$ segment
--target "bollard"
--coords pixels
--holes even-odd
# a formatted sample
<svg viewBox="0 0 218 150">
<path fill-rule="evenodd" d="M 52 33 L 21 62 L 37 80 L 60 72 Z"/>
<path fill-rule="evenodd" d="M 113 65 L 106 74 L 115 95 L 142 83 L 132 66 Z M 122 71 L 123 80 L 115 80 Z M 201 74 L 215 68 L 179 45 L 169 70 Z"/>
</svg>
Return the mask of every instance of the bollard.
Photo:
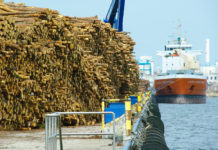
<svg viewBox="0 0 218 150">
<path fill-rule="evenodd" d="M 102 132 L 104 129 L 105 125 L 105 121 L 104 114 L 102 114 Z M 106 102 L 102 101 L 102 112 L 106 111 L 105 110 L 105 103 Z"/>
<path fill-rule="evenodd" d="M 130 136 L 131 132 L 131 101 L 127 100 L 129 101 L 125 101 L 125 105 L 126 117 L 126 136 Z"/>
</svg>

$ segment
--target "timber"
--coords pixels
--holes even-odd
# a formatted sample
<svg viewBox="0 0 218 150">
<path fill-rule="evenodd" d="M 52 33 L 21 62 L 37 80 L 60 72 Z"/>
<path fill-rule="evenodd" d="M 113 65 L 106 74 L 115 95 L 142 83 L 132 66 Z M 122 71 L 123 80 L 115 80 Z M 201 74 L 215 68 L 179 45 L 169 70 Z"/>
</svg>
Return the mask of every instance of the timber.
<svg viewBox="0 0 218 150">
<path fill-rule="evenodd" d="M 134 94 L 137 90 L 139 81 L 138 72 L 138 66 L 133 54 L 133 50 L 135 43 L 129 36 L 124 33 L 119 33 L 112 29 L 110 25 L 101 21 L 96 17 L 89 17 L 83 18 L 63 16 L 56 11 L 44 8 L 28 7 L 23 4 L 9 3 L 1 3 L 0 6 L 0 130 L 8 130 L 32 128 L 38 128 L 43 126 L 45 117 L 45 113 L 53 112 L 94 111 L 101 111 L 101 100 L 105 98 L 119 98 L 129 94 Z M 62 118 L 64 125 L 88 125 L 100 121 L 100 116 L 66 116 Z"/>
</svg>

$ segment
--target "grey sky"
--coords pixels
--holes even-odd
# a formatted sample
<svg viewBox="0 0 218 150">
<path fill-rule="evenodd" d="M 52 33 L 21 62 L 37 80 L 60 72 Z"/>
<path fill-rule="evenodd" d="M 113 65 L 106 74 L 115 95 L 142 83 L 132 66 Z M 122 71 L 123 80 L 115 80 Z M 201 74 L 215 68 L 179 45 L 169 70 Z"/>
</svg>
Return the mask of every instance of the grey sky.
<svg viewBox="0 0 218 150">
<path fill-rule="evenodd" d="M 185 33 L 185 36 L 192 45 L 193 43 L 193 49 L 201 50 L 205 50 L 205 38 L 210 38 L 210 47 L 211 52 L 210 56 L 211 64 L 218 62 L 218 0 L 126 0 L 125 12 L 124 21 L 124 30 L 132 33 L 129 35 L 136 41 L 135 52 L 136 58 L 139 58 L 141 56 L 148 55 L 152 56 L 155 60 L 156 66 L 161 66 L 160 56 L 156 56 L 156 50 L 162 50 L 167 42 L 168 40 L 172 39 L 171 35 L 176 33 L 176 26 L 179 21 L 182 25 L 182 32 Z M 99 19 L 103 20 L 106 14 L 112 0 L 4 0 L 7 2 L 22 2 L 27 4 L 25 5 L 33 6 L 44 7 L 57 10 L 63 15 L 83 17 L 92 16 L 98 15 Z M 202 55 L 201 59 L 201 64 L 204 64 L 204 55 Z"/>
</svg>

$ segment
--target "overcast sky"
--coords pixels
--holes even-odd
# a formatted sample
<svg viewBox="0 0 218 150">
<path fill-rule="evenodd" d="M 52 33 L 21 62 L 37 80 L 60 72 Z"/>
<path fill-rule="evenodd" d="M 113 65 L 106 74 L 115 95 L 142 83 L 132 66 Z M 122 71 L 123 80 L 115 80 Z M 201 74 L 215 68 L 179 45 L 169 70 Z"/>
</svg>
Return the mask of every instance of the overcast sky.
<svg viewBox="0 0 218 150">
<path fill-rule="evenodd" d="M 205 38 L 210 38 L 210 55 L 211 65 L 218 61 L 218 0 L 126 0 L 124 22 L 124 30 L 131 33 L 130 35 L 136 43 L 135 50 L 136 59 L 142 56 L 153 56 L 156 66 L 161 66 L 160 56 L 156 56 L 156 50 L 163 50 L 166 43 L 172 39 L 172 35 L 176 35 L 177 32 L 176 27 L 180 22 L 182 25 L 182 32 L 191 44 L 193 44 L 193 49 L 205 51 Z M 97 15 L 103 21 L 112 0 L 5 0 L 5 2 L 22 2 L 29 6 L 36 6 L 58 10 L 61 14 L 71 16 L 84 17 Z M 204 54 L 203 54 L 200 60 L 202 65 L 205 63 Z"/>
</svg>

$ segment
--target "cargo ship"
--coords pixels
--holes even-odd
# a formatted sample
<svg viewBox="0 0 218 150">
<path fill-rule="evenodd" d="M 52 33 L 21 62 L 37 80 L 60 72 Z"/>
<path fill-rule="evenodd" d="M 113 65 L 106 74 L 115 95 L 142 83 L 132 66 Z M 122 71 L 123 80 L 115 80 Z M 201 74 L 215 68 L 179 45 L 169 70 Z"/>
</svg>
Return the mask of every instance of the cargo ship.
<svg viewBox="0 0 218 150">
<path fill-rule="evenodd" d="M 200 65 L 198 60 L 197 62 L 197 56 L 202 54 L 202 51 L 198 50 L 192 50 L 192 45 L 187 43 L 185 38 L 178 37 L 177 39 L 170 42 L 165 46 L 165 50 L 161 51 L 157 51 L 157 55 L 162 56 L 162 71 L 159 75 L 155 76 L 155 85 L 154 83 L 155 92 L 154 97 L 158 103 L 168 103 L 187 104 L 206 103 L 206 95 L 207 79 L 199 71 Z"/>
</svg>

